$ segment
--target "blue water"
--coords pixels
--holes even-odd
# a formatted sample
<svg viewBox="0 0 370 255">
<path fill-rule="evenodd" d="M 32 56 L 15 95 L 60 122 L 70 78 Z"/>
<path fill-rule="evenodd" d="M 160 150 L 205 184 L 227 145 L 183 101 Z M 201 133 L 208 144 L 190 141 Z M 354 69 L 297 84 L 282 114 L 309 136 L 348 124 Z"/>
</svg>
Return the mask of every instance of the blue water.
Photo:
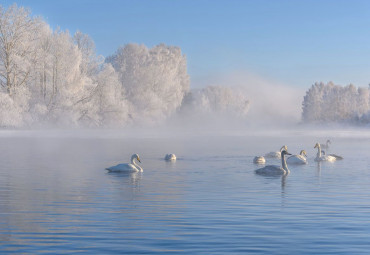
<svg viewBox="0 0 370 255">
<path fill-rule="evenodd" d="M 346 157 L 341 162 L 316 164 L 313 160 L 316 152 L 313 148 L 316 141 L 325 142 L 326 138 L 299 134 L 287 135 L 283 137 L 257 135 L 189 136 L 185 137 L 169 136 L 139 136 L 89 135 L 80 137 L 72 135 L 24 135 L 20 133 L 0 136 L 0 253 L 33 254 L 37 253 L 62 254 L 72 253 L 123 254 L 232 254 L 369 254 L 370 248 L 370 137 L 331 136 L 332 142 L 331 152 Z M 253 171 L 259 167 L 252 163 L 253 156 L 277 150 L 284 144 L 288 145 L 290 153 L 296 153 L 305 148 L 309 155 L 309 164 L 304 166 L 290 166 L 291 173 L 286 178 L 257 176 Z M 128 162 L 132 153 L 139 153 L 145 172 L 128 174 L 108 173 L 103 168 L 119 163 Z M 168 163 L 162 160 L 166 153 L 175 153 L 179 159 L 174 163 Z M 270 159 L 267 164 L 280 164 L 279 160 Z"/>
</svg>

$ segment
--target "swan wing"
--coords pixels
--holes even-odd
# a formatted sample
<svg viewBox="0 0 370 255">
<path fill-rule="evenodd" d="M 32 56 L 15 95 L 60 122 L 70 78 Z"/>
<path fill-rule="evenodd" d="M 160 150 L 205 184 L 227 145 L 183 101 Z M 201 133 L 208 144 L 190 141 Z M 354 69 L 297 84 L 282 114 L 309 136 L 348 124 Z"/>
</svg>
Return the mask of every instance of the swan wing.
<svg viewBox="0 0 370 255">
<path fill-rule="evenodd" d="M 336 160 L 342 160 L 343 158 L 344 157 L 334 154 L 330 154 L 327 156 L 331 156 L 336 158 Z"/>
<path fill-rule="evenodd" d="M 133 164 L 127 163 L 125 164 L 119 164 L 115 166 L 112 166 L 105 169 L 112 172 L 132 171 L 138 171 L 140 170 L 136 168 Z"/>
<path fill-rule="evenodd" d="M 267 175 L 272 176 L 277 175 L 281 175 L 285 174 L 286 171 L 280 167 L 275 165 L 269 165 L 262 168 L 255 170 L 255 173 L 261 175 Z"/>
<path fill-rule="evenodd" d="M 328 156 L 323 156 L 315 158 L 315 161 L 325 161 L 332 162 L 336 161 L 336 158 L 332 156 L 326 155 Z"/>
<path fill-rule="evenodd" d="M 336 158 L 332 156 L 328 155 L 329 156 L 325 156 L 325 161 L 327 161 L 331 162 L 336 161 Z"/>
<path fill-rule="evenodd" d="M 307 164 L 307 160 L 304 156 L 300 155 L 292 155 L 294 156 L 290 156 L 287 160 L 287 163 L 292 164 Z"/>
</svg>

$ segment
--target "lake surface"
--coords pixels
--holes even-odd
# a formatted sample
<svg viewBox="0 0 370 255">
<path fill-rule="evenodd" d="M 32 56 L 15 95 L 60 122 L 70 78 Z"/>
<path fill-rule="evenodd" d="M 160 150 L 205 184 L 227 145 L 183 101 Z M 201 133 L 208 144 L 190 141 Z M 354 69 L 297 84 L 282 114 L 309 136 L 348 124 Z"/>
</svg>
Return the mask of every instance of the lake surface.
<svg viewBox="0 0 370 255">
<path fill-rule="evenodd" d="M 288 254 L 368 254 L 370 250 L 370 135 L 361 136 L 357 133 L 335 135 L 329 132 L 311 134 L 295 133 L 288 135 L 239 134 L 177 137 L 176 135 L 162 136 L 115 135 L 108 131 L 94 132 L 84 135 L 65 132 L 61 135 L 54 133 L 11 131 L 3 131 L 0 135 L 0 253 L 33 254 L 37 253 L 62 254 L 72 253 L 121 254 Z M 289 166 L 291 172 L 286 178 L 257 176 L 253 171 L 260 167 L 252 163 L 253 157 L 277 150 L 286 143 L 290 152 L 296 154 L 302 149 L 307 149 L 309 164 L 304 166 Z M 317 141 L 325 142 L 328 135 L 333 140 L 330 152 L 345 156 L 344 160 L 333 163 L 317 163 L 313 161 L 316 151 L 313 147 Z M 105 167 L 128 161 L 133 152 L 140 155 L 144 172 L 127 174 L 107 173 Z M 179 159 L 174 163 L 169 163 L 162 160 L 166 153 L 175 153 Z M 268 159 L 268 164 L 280 164 L 280 160 Z"/>
</svg>

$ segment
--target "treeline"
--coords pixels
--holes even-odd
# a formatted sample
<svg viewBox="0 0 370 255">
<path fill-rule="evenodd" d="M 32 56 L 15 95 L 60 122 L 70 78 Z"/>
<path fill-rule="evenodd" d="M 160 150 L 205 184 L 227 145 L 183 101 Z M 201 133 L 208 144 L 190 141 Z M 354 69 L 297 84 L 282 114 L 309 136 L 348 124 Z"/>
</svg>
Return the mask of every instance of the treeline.
<svg viewBox="0 0 370 255">
<path fill-rule="evenodd" d="M 344 86 L 336 85 L 331 82 L 326 84 L 322 83 L 316 83 L 307 91 L 303 101 L 302 108 L 303 109 L 302 116 L 302 121 L 311 123 L 313 122 L 320 123 L 335 122 L 358 123 L 370 123 L 370 107 L 369 103 L 370 97 L 369 88 L 357 88 L 353 85 Z"/>
<path fill-rule="evenodd" d="M 8 8 L 0 7 L 0 127 L 28 127 L 41 126 L 84 127 L 118 127 L 134 124 L 153 124 L 164 121 L 171 116 L 185 112 L 191 109 L 195 112 L 204 112 L 217 114 L 228 112 L 244 117 L 248 110 L 249 103 L 245 96 L 229 88 L 213 86 L 197 91 L 191 91 L 186 58 L 178 47 L 161 44 L 150 49 L 143 45 L 129 44 L 121 47 L 111 56 L 105 58 L 96 54 L 94 42 L 89 36 L 78 31 L 72 36 L 68 31 L 54 30 L 40 17 L 33 17 L 28 9 L 14 5 Z"/>
</svg>

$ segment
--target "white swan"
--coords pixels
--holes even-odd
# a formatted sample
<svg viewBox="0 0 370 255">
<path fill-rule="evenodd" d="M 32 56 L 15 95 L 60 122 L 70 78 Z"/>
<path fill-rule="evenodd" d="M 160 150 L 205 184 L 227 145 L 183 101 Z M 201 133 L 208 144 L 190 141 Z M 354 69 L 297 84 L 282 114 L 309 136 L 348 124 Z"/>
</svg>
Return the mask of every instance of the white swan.
<svg viewBox="0 0 370 255">
<path fill-rule="evenodd" d="M 109 167 L 105 169 L 111 172 L 143 172 L 143 169 L 134 161 L 136 160 L 141 163 L 140 159 L 138 154 L 133 154 L 131 157 L 131 163 L 117 164 L 119 165 Z"/>
<path fill-rule="evenodd" d="M 336 160 L 342 160 L 343 158 L 344 157 L 334 154 L 330 154 L 328 155 L 336 158 Z"/>
<path fill-rule="evenodd" d="M 282 167 L 274 165 L 269 165 L 259 169 L 255 170 L 255 173 L 261 175 L 275 176 L 278 175 L 286 175 L 290 173 L 289 169 L 288 169 L 285 157 L 285 155 L 292 155 L 289 153 L 285 150 L 284 149 L 281 153 Z"/>
<path fill-rule="evenodd" d="M 266 161 L 264 157 L 262 156 L 256 156 L 255 158 L 254 156 L 253 163 L 258 164 L 265 164 Z"/>
<path fill-rule="evenodd" d="M 280 150 L 281 151 L 271 152 L 267 153 L 265 156 L 265 157 L 270 158 L 281 158 L 281 153 L 283 150 L 287 151 L 288 149 L 286 145 L 285 145 L 281 147 Z"/>
<path fill-rule="evenodd" d="M 329 144 L 331 144 L 331 141 L 329 140 L 327 140 L 325 144 L 320 144 L 321 148 L 324 149 L 329 149 Z"/>
<path fill-rule="evenodd" d="M 316 143 L 314 148 L 318 148 L 317 157 L 316 155 L 315 161 L 325 161 L 332 162 L 336 161 L 336 158 L 332 156 L 328 155 L 322 155 L 321 146 L 319 143 Z"/>
<path fill-rule="evenodd" d="M 305 150 L 301 150 L 299 155 L 293 155 L 289 157 L 288 156 L 287 162 L 290 164 L 307 164 L 307 155 Z"/>
<path fill-rule="evenodd" d="M 344 157 L 334 154 L 328 154 L 328 155 L 336 158 L 336 160 L 342 160 L 343 158 Z M 326 155 L 326 154 L 324 150 L 320 151 L 322 152 L 322 155 Z"/>
<path fill-rule="evenodd" d="M 164 159 L 167 161 L 176 161 L 176 155 L 174 154 L 166 154 Z"/>
</svg>

